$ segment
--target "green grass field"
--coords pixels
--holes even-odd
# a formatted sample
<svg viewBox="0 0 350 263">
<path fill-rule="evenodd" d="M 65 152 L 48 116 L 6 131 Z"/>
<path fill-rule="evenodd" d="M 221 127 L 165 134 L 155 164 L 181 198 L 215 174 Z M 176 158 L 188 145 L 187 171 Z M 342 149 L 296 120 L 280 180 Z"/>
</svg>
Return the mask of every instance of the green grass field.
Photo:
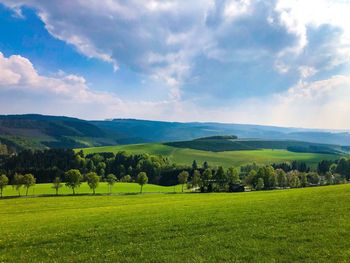
<svg viewBox="0 0 350 263">
<path fill-rule="evenodd" d="M 146 184 L 143 188 L 143 193 L 164 193 L 177 192 L 181 192 L 181 185 L 171 186 L 163 186 L 150 184 Z M 113 194 L 124 193 L 140 193 L 140 186 L 136 183 L 121 183 L 119 182 L 113 185 L 112 192 Z M 29 188 L 28 195 L 52 195 L 56 193 L 54 188 L 52 190 L 52 184 L 37 184 L 33 187 Z M 105 194 L 109 193 L 109 189 L 107 183 L 101 182 L 96 190 L 96 194 Z M 15 196 L 19 195 L 16 189 L 11 186 L 7 186 L 3 193 L 4 197 Z M 76 189 L 76 194 L 91 194 L 92 191 L 85 182 L 80 187 Z M 68 194 L 72 194 L 72 190 L 63 184 L 63 187 L 59 189 L 59 194 L 67 195 Z M 22 196 L 25 195 L 25 188 L 21 188 L 20 192 Z"/>
<path fill-rule="evenodd" d="M 269 149 L 259 150 L 233 151 L 217 152 L 204 151 L 172 147 L 161 144 L 153 143 L 151 144 L 138 144 L 130 145 L 112 146 L 88 148 L 83 149 L 84 154 L 104 152 L 112 152 L 125 151 L 133 154 L 142 153 L 148 153 L 154 155 L 162 155 L 168 157 L 170 161 L 174 162 L 178 164 L 191 165 L 193 160 L 196 160 L 200 164 L 207 160 L 210 165 L 224 166 L 226 168 L 233 166 L 238 166 L 254 162 L 261 164 L 267 164 L 276 163 L 295 160 L 300 161 L 304 161 L 314 167 L 319 161 L 335 159 L 339 158 L 339 155 L 311 153 L 297 153 L 284 150 L 267 150 Z"/>
<path fill-rule="evenodd" d="M 74 196 L 6 199 L 0 200 L 0 262 L 350 262 L 350 185 L 339 185 L 323 187 L 230 194 L 163 194 L 96 196 Z"/>
</svg>

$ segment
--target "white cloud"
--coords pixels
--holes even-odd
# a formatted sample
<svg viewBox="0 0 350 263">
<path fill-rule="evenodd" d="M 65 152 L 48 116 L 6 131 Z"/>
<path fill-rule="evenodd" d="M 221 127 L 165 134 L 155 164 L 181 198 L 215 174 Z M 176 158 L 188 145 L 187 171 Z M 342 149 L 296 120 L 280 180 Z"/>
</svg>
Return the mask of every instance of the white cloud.
<svg viewBox="0 0 350 263">
<path fill-rule="evenodd" d="M 233 114 L 237 117 L 233 121 L 246 123 L 248 119 L 250 123 L 275 125 L 279 126 L 319 128 L 344 129 L 349 129 L 350 125 L 348 121 L 350 114 L 350 76 L 337 75 L 327 79 L 309 83 L 305 82 L 301 82 L 295 86 L 290 88 L 285 92 L 278 93 L 264 98 L 252 98 L 242 101 L 237 105 L 230 109 L 226 109 L 227 113 L 223 120 L 229 120 L 228 114 Z"/>
<path fill-rule="evenodd" d="M 124 101 L 113 93 L 93 91 L 83 77 L 64 73 L 53 76 L 41 76 L 28 59 L 20 56 L 5 57 L 0 54 L 0 91 L 8 97 L 2 96 L 1 103 L 7 107 L 4 112 L 26 112 L 25 106 L 36 112 L 73 115 L 88 118 L 132 117 L 189 121 L 198 120 L 208 121 L 243 122 L 283 125 L 343 128 L 350 128 L 344 121 L 350 112 L 346 102 L 350 100 L 347 72 L 341 72 L 344 76 L 329 77 L 337 65 L 350 64 L 350 24 L 348 18 L 350 7 L 349 1 L 311 0 L 272 0 L 268 1 L 236 0 L 217 1 L 211 0 L 178 1 L 162 0 L 143 1 L 95 0 L 50 1 L 32 0 L 0 0 L 20 15 L 22 6 L 33 7 L 51 35 L 74 46 L 83 55 L 110 63 L 115 68 L 124 67 L 145 75 L 145 79 L 165 85 L 169 91 L 169 99 L 162 101 Z M 256 68 L 275 70 L 281 74 L 281 79 L 269 81 L 277 82 L 294 77 L 297 84 L 285 92 L 289 86 L 267 89 L 265 98 L 231 99 L 233 87 L 239 87 L 241 83 L 228 83 L 226 79 L 235 74 L 242 76 L 239 81 L 250 81 L 256 78 Z M 229 103 L 222 102 L 216 111 L 199 103 L 202 97 L 214 97 L 221 84 L 227 86 L 223 93 Z M 218 81 L 196 89 L 195 101 L 187 99 L 186 88 L 190 89 L 194 82 L 201 77 L 210 79 L 212 74 L 219 74 Z M 337 34 L 319 39 L 320 29 L 326 25 Z M 12 94 L 24 103 L 14 103 L 8 94 Z M 318 77 L 320 81 L 306 82 L 311 77 Z M 262 88 L 253 81 L 250 89 Z M 281 90 L 272 96 L 271 91 Z M 226 73 L 219 72 L 217 67 Z"/>
<path fill-rule="evenodd" d="M 298 68 L 300 75 L 300 77 L 303 79 L 305 79 L 314 75 L 318 72 L 317 71 L 315 68 L 306 66 L 301 66 Z"/>
<path fill-rule="evenodd" d="M 308 31 L 326 25 L 338 28 L 341 32 L 336 42 L 331 45 L 328 44 L 327 50 L 331 55 L 328 60 L 328 68 L 332 68 L 341 64 L 349 62 L 348 58 L 350 57 L 350 25 L 349 21 L 350 5 L 350 1 L 336 0 L 278 0 L 275 7 L 275 10 L 278 14 L 278 18 L 279 22 L 286 27 L 287 31 L 297 36 L 298 40 L 296 44 L 292 47 L 288 47 L 280 52 L 278 58 L 282 60 L 291 55 L 291 52 L 294 55 L 304 56 L 303 52 L 308 45 L 309 40 Z M 296 61 L 291 61 L 292 65 Z"/>
<path fill-rule="evenodd" d="M 339 28 L 342 32 L 341 37 L 325 48 L 331 55 L 324 70 L 329 70 L 338 65 L 349 62 L 350 54 L 350 24 L 348 20 L 350 5 L 347 1 L 315 0 L 273 0 L 265 1 L 243 0 L 226 0 L 222 1 L 206 0 L 183 1 L 179 0 L 126 1 L 116 0 L 80 0 L 64 1 L 54 0 L 50 1 L 32 0 L 0 0 L 16 12 L 20 12 L 22 6 L 34 7 L 51 35 L 74 46 L 85 56 L 102 60 L 112 64 L 115 71 L 122 67 L 126 67 L 152 78 L 169 87 L 170 99 L 180 98 L 187 84 L 194 76 L 194 72 L 201 72 L 202 63 L 196 63 L 196 59 L 207 59 L 230 65 L 233 71 L 237 68 L 246 66 L 247 54 L 266 54 L 252 61 L 253 66 L 259 64 L 273 68 L 282 75 L 300 73 L 300 67 L 305 66 L 320 71 L 314 57 L 309 58 L 302 52 L 309 46 L 309 27 L 319 27 L 323 25 L 329 25 Z M 153 54 L 162 60 L 147 59 Z M 277 45 L 274 38 L 278 38 L 281 44 Z M 272 58 L 273 62 L 269 62 L 266 57 Z"/>
<path fill-rule="evenodd" d="M 237 101 L 229 106 L 216 107 L 216 109 L 201 107 L 190 101 L 180 101 L 174 100 L 151 102 L 153 101 L 126 101 L 119 98 L 116 94 L 91 90 L 83 77 L 60 72 L 54 76 L 44 76 L 39 74 L 29 60 L 21 56 L 11 56 L 6 59 L 0 51 L 0 95 L 1 113 L 38 113 L 58 115 L 66 115 L 90 119 L 97 119 L 121 117 L 128 117 L 177 121 L 214 121 L 265 124 L 320 128 L 349 129 L 350 103 L 350 76 L 339 75 L 328 79 L 309 83 L 302 82 L 284 92 L 278 93 L 265 98 L 253 98 Z"/>
<path fill-rule="evenodd" d="M 66 74 L 62 70 L 53 76 L 44 76 L 38 73 L 33 65 L 27 58 L 17 55 L 6 57 L 0 52 L 0 101 L 1 107 L 0 114 L 17 113 L 36 113 L 73 116 L 89 119 L 99 119 L 121 117 L 128 117 L 162 119 L 165 115 L 172 119 L 185 114 L 184 106 L 180 103 L 173 100 L 152 102 L 153 101 L 127 101 L 120 99 L 115 93 L 94 91 L 88 87 L 85 79 L 81 76 L 70 74 Z"/>
<path fill-rule="evenodd" d="M 248 14 L 251 9 L 251 1 L 249 0 L 233 0 L 225 2 L 225 5 L 223 14 L 226 20 L 231 21 L 236 18 L 242 15 Z"/>
</svg>

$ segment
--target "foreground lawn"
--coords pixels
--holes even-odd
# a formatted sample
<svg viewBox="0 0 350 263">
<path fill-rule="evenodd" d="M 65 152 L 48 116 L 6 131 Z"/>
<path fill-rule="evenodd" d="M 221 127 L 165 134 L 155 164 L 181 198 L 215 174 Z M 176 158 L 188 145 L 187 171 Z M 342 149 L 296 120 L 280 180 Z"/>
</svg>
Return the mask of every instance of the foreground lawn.
<svg viewBox="0 0 350 263">
<path fill-rule="evenodd" d="M 150 143 L 148 144 L 139 144 L 127 145 L 111 146 L 87 148 L 82 149 L 85 154 L 107 152 L 111 152 L 116 153 L 120 151 L 125 151 L 134 154 L 147 153 L 155 155 L 162 155 L 169 158 L 169 160 L 178 164 L 191 165 L 194 159 L 201 165 L 204 161 L 208 161 L 212 165 L 222 166 L 226 168 L 234 166 L 239 166 L 250 163 L 255 162 L 259 164 L 268 164 L 277 163 L 296 160 L 305 162 L 312 166 L 316 166 L 321 160 L 328 160 L 339 159 L 338 155 L 329 154 L 307 153 L 298 153 L 285 150 L 273 150 L 269 149 L 259 150 L 232 151 L 218 152 L 205 151 L 190 149 L 178 148 L 156 143 Z"/>
<path fill-rule="evenodd" d="M 163 186 L 151 184 L 146 184 L 143 188 L 143 193 L 166 193 L 181 192 L 182 188 L 182 185 L 170 186 Z M 118 182 L 114 184 L 112 190 L 112 194 L 127 193 L 140 193 L 140 185 L 136 183 L 124 183 Z M 57 192 L 52 188 L 52 184 L 37 184 L 33 187 L 29 188 L 28 194 L 29 196 L 44 195 L 53 195 Z M 90 194 L 93 192 L 86 183 L 82 183 L 80 187 L 76 189 L 76 194 Z M 4 197 L 18 196 L 18 193 L 15 188 L 10 185 L 5 188 L 3 193 Z M 108 184 L 104 182 L 101 182 L 96 190 L 96 194 L 108 194 L 109 192 Z M 59 189 L 59 195 L 71 195 L 73 190 L 67 187 L 62 182 L 63 187 Z M 26 191 L 23 186 L 20 191 L 22 197 L 24 196 Z M 186 186 L 183 188 L 186 189 Z"/>
<path fill-rule="evenodd" d="M 350 185 L 334 186 L 300 189 L 232 194 L 163 194 L 122 196 L 93 196 L 22 198 L 0 200 L 0 262 L 171 262 L 216 262 L 220 261 L 249 262 L 350 262 Z"/>
</svg>

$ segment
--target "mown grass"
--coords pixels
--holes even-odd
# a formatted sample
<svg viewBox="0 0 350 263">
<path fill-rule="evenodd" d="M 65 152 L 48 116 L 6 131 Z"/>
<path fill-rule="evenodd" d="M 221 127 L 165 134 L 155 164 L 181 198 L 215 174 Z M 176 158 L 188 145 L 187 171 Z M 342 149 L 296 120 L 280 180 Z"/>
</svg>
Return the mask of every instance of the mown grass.
<svg viewBox="0 0 350 263">
<path fill-rule="evenodd" d="M 112 146 L 88 148 L 82 149 L 85 154 L 104 152 L 114 152 L 125 151 L 133 154 L 146 153 L 154 155 L 162 155 L 168 157 L 170 161 L 174 162 L 178 164 L 189 165 L 195 160 L 200 164 L 206 161 L 215 166 L 223 166 L 226 168 L 233 166 L 240 166 L 249 163 L 255 162 L 259 164 L 268 164 L 277 163 L 296 160 L 305 162 L 314 167 L 320 160 L 333 160 L 340 157 L 337 155 L 329 154 L 307 153 L 302 153 L 290 152 L 286 150 L 270 150 L 266 149 L 262 150 L 227 151 L 221 152 L 215 152 L 196 150 L 192 149 L 178 148 L 156 143 L 151 143 L 149 144 L 140 144 L 128 145 Z"/>
<path fill-rule="evenodd" d="M 7 262 L 350 262 L 350 185 L 333 186 L 299 189 L 231 194 L 172 194 L 93 196 L 78 196 L 5 199 L 0 201 L 0 261 Z"/>
<path fill-rule="evenodd" d="M 151 184 L 146 184 L 143 188 L 143 193 L 162 193 L 181 192 L 182 187 L 181 185 L 171 186 L 163 186 Z M 114 184 L 112 188 L 112 194 L 127 193 L 140 193 L 140 186 L 136 183 L 121 183 L 119 182 Z M 32 196 L 41 195 L 52 195 L 56 194 L 56 190 L 52 188 L 52 184 L 37 184 L 33 187 L 29 187 L 28 195 Z M 90 194 L 93 192 L 86 183 L 82 183 L 80 187 L 75 189 L 76 194 Z M 5 188 L 3 193 L 4 197 L 14 196 L 18 196 L 18 192 L 15 188 L 10 185 Z M 109 194 L 109 188 L 107 183 L 101 182 L 96 190 L 96 194 Z M 59 194 L 63 195 L 72 194 L 72 189 L 66 187 L 63 182 L 63 187 L 59 189 Z M 21 196 L 25 195 L 26 190 L 23 186 L 20 190 Z"/>
</svg>

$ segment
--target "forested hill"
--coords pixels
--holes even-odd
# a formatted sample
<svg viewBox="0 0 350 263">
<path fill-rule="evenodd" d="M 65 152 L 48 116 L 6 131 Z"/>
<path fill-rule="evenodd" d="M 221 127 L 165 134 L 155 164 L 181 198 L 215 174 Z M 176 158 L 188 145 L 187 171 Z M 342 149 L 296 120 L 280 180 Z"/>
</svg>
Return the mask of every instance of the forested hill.
<svg viewBox="0 0 350 263">
<path fill-rule="evenodd" d="M 232 134 L 236 135 L 240 138 L 256 138 L 268 140 L 294 140 L 341 145 L 350 145 L 350 134 L 346 132 L 328 132 L 328 131 L 267 126 L 235 124 L 209 123 L 186 123 L 154 121 L 127 119 L 120 119 L 100 121 L 89 121 L 68 117 L 48 116 L 32 114 L 26 115 L 0 115 L 0 142 L 2 145 L 0 154 L 7 151 L 4 147 L 6 144 L 9 151 L 18 151 L 27 148 L 35 149 L 54 148 L 78 148 L 83 147 L 154 142 L 184 141 L 199 138 Z"/>
<path fill-rule="evenodd" d="M 235 136 L 214 136 L 210 137 L 201 138 L 187 141 L 180 141 L 164 143 L 166 145 L 178 148 L 184 148 L 205 151 L 217 152 L 230 151 L 255 150 L 265 149 L 280 150 L 287 150 L 291 152 L 319 153 L 322 154 L 348 154 L 349 150 L 348 147 L 343 147 L 338 145 L 315 143 L 305 142 L 301 141 L 287 140 L 273 140 L 251 139 L 240 139 Z"/>
</svg>

